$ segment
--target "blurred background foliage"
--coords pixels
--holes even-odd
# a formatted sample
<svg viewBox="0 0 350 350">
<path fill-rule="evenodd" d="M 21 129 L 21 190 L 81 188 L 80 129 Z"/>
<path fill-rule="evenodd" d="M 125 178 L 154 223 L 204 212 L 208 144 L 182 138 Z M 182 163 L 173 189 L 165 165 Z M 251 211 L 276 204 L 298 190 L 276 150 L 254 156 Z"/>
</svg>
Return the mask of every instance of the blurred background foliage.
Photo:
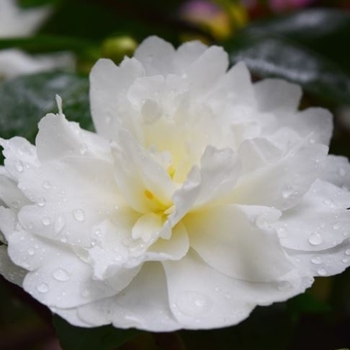
<svg viewBox="0 0 350 350">
<path fill-rule="evenodd" d="M 63 98 L 65 115 L 70 119 L 78 122 L 85 128 L 93 130 L 89 109 L 88 90 L 88 73 L 95 61 L 102 57 L 112 58 L 118 64 L 125 55 L 131 56 L 138 44 L 149 35 L 157 35 L 171 42 L 176 46 L 187 40 L 197 39 L 209 44 L 220 44 L 227 50 L 232 64 L 243 59 L 249 67 L 255 80 L 267 77 L 280 77 L 302 85 L 305 92 L 301 108 L 318 105 L 331 109 L 335 117 L 335 129 L 331 149 L 331 153 L 350 156 L 350 52 L 350 0 L 147 0 L 18 0 L 19 5 L 25 8 L 47 5 L 54 7 L 52 13 L 36 35 L 26 38 L 0 38 L 0 49 L 18 48 L 33 54 L 63 51 L 73 51 L 77 61 L 76 72 L 50 72 L 24 76 L 0 82 L 0 133 L 5 139 L 20 134 L 33 142 L 37 131 L 37 122 L 48 112 L 56 112 L 55 95 L 59 94 Z M 257 308 L 248 319 L 237 326 L 217 330 L 201 331 L 186 331 L 164 334 L 117 330 L 111 327 L 102 327 L 90 330 L 73 327 L 58 317 L 52 318 L 50 312 L 17 287 L 0 278 L 0 350 L 107 350 L 111 349 L 134 350 L 138 349 L 195 350 L 215 349 L 220 350 L 335 350 L 350 347 L 350 270 L 331 278 L 318 278 L 312 288 L 305 293 L 286 302 Z"/>
</svg>

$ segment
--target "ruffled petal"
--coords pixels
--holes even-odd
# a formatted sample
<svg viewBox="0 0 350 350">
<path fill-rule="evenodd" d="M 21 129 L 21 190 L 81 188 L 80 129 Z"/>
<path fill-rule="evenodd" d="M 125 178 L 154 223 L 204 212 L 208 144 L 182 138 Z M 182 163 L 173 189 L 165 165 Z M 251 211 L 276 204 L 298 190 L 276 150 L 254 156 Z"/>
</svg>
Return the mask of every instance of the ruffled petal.
<svg viewBox="0 0 350 350">
<path fill-rule="evenodd" d="M 276 209 L 260 207 L 240 207 L 233 205 L 228 205 L 189 214 L 183 220 L 190 239 L 190 245 L 203 259 L 209 265 L 228 276 L 247 281 L 262 282 L 273 281 L 281 279 L 293 269 L 293 265 L 284 253 L 276 235 L 267 228 L 271 223 L 277 220 L 280 214 Z"/>
<path fill-rule="evenodd" d="M 299 203 L 293 208 L 284 212 L 282 217 L 275 226 L 280 237 L 281 243 L 284 247 L 301 251 L 320 251 L 334 247 L 342 243 L 346 237 L 350 236 L 350 212 L 346 209 L 350 207 L 350 193 L 329 183 L 319 180 L 317 180 Z"/>
<path fill-rule="evenodd" d="M 78 312 L 81 319 L 91 324 L 96 325 L 112 323 L 116 328 L 136 328 L 155 332 L 172 331 L 179 329 L 183 326 L 175 320 L 170 309 L 168 298 L 166 280 L 162 266 L 158 263 L 147 263 L 129 286 L 115 297 L 103 300 L 97 303 L 89 304 L 83 307 L 79 308 Z"/>
<path fill-rule="evenodd" d="M 258 205 L 269 206 L 284 210 L 293 207 L 302 197 L 316 179 L 321 170 L 320 167 L 326 156 L 327 152 L 327 147 L 319 144 L 310 144 L 308 140 L 304 140 L 291 149 L 285 154 L 279 156 L 279 150 L 268 141 L 263 139 L 256 140 L 248 140 L 244 142 L 239 150 L 240 158 L 244 164 L 248 163 L 243 159 L 250 159 L 249 172 L 245 173 L 239 180 L 233 193 L 232 198 L 236 203 L 248 205 Z M 247 165 L 243 166 L 248 169 Z"/>
</svg>

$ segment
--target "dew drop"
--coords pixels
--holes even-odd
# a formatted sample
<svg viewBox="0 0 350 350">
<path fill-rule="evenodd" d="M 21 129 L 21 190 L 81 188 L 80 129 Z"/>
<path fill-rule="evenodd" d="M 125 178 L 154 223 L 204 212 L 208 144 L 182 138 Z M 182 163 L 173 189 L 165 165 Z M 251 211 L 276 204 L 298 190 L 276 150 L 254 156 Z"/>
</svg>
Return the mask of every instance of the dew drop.
<svg viewBox="0 0 350 350">
<path fill-rule="evenodd" d="M 343 263 L 347 263 L 349 260 L 349 258 L 343 258 L 342 261 Z"/>
<path fill-rule="evenodd" d="M 66 223 L 64 218 L 62 216 L 58 216 L 55 221 L 54 224 L 54 232 L 57 234 L 63 229 Z"/>
<path fill-rule="evenodd" d="M 70 279 L 70 275 L 66 270 L 62 269 L 57 269 L 59 270 L 54 271 L 53 276 L 57 281 L 63 281 L 61 282 L 68 281 Z"/>
<path fill-rule="evenodd" d="M 324 268 L 319 268 L 317 271 L 318 275 L 320 276 L 324 276 L 328 273 L 327 272 Z"/>
<path fill-rule="evenodd" d="M 318 265 L 322 263 L 322 258 L 319 256 L 315 256 L 311 258 L 311 262 L 316 265 Z"/>
<path fill-rule="evenodd" d="M 51 223 L 51 221 L 49 217 L 44 217 L 42 220 L 42 224 L 45 226 L 49 226 Z"/>
<path fill-rule="evenodd" d="M 87 144 L 81 144 L 80 149 L 79 151 L 81 155 L 87 154 L 86 153 L 88 149 L 86 145 Z"/>
<path fill-rule="evenodd" d="M 33 256 L 35 254 L 35 250 L 32 248 L 31 248 L 27 250 L 28 255 Z"/>
<path fill-rule="evenodd" d="M 340 229 L 341 225 L 340 223 L 337 223 L 333 225 L 333 229 L 336 230 Z"/>
<path fill-rule="evenodd" d="M 209 299 L 204 295 L 197 292 L 191 291 L 183 292 L 178 295 L 176 303 L 177 307 L 182 313 L 192 317 L 202 317 L 208 313 L 212 305 Z"/>
<path fill-rule="evenodd" d="M 73 212 L 73 215 L 76 220 L 80 222 L 83 222 L 85 219 L 85 214 L 83 210 L 79 209 L 75 209 Z"/>
<path fill-rule="evenodd" d="M 24 168 L 22 161 L 16 161 L 15 163 L 15 167 L 18 172 L 23 172 Z"/>
<path fill-rule="evenodd" d="M 277 230 L 278 237 L 281 238 L 286 238 L 288 236 L 288 232 L 286 228 L 284 227 L 279 227 Z"/>
<path fill-rule="evenodd" d="M 43 198 L 39 198 L 37 202 L 37 204 L 40 208 L 41 207 L 45 206 L 46 202 L 47 201 Z"/>
<path fill-rule="evenodd" d="M 350 256 L 350 249 L 346 249 L 345 251 L 345 255 L 346 255 Z"/>
<path fill-rule="evenodd" d="M 44 181 L 42 185 L 44 189 L 49 190 L 52 186 L 50 182 L 48 181 Z"/>
<path fill-rule="evenodd" d="M 279 291 L 286 291 L 291 289 L 292 288 L 292 284 L 290 282 L 286 281 L 281 281 L 283 282 L 278 283 L 278 286 L 277 287 Z"/>
<path fill-rule="evenodd" d="M 61 242 L 63 243 L 67 243 L 67 237 L 66 236 L 62 236 L 60 239 Z"/>
<path fill-rule="evenodd" d="M 37 290 L 41 293 L 47 293 L 49 290 L 49 286 L 45 283 L 43 283 L 37 286 Z"/>
<path fill-rule="evenodd" d="M 322 236 L 318 233 L 314 233 L 310 235 L 308 240 L 310 244 L 315 246 L 320 245 L 323 241 Z"/>
<path fill-rule="evenodd" d="M 282 196 L 284 199 L 288 199 L 293 193 L 293 187 L 289 185 L 285 187 L 282 191 Z"/>
</svg>

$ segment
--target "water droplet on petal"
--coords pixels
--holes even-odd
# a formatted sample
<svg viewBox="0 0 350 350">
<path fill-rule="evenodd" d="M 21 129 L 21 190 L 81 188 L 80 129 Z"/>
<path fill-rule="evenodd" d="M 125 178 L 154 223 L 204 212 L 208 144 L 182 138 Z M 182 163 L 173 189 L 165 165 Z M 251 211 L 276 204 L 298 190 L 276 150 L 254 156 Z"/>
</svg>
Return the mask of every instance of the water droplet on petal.
<svg viewBox="0 0 350 350">
<path fill-rule="evenodd" d="M 277 230 L 278 237 L 281 238 L 286 238 L 288 236 L 288 232 L 286 228 L 284 227 L 279 227 Z"/>
<path fill-rule="evenodd" d="M 311 245 L 320 245 L 323 241 L 323 240 L 322 236 L 318 233 L 314 233 L 309 236 L 309 240 L 308 240 Z"/>
<path fill-rule="evenodd" d="M 52 186 L 50 182 L 48 181 L 44 181 L 42 185 L 44 189 L 49 190 Z"/>
<path fill-rule="evenodd" d="M 43 198 L 39 198 L 37 202 L 37 205 L 41 207 L 45 206 L 46 202 L 47 201 Z"/>
<path fill-rule="evenodd" d="M 15 163 L 15 167 L 18 172 L 22 172 L 24 169 L 23 162 L 21 161 L 16 161 Z"/>
<path fill-rule="evenodd" d="M 341 226 L 341 224 L 339 223 L 337 223 L 333 225 L 333 229 L 336 230 L 338 230 Z"/>
<path fill-rule="evenodd" d="M 37 290 L 41 293 L 47 293 L 49 290 L 49 286 L 45 283 L 43 283 L 37 286 Z"/>
<path fill-rule="evenodd" d="M 44 217 L 42 220 L 42 224 L 45 226 L 49 226 L 51 223 L 51 221 L 49 217 Z"/>
<path fill-rule="evenodd" d="M 83 222 L 85 219 L 85 215 L 84 211 L 80 209 L 77 209 L 73 211 L 73 215 L 76 220 L 80 222 Z"/>
<path fill-rule="evenodd" d="M 319 268 L 317 271 L 318 275 L 320 276 L 324 276 L 328 273 L 327 272 L 324 268 Z"/>
<path fill-rule="evenodd" d="M 63 281 L 61 282 L 68 281 L 70 279 L 70 275 L 66 270 L 62 269 L 58 269 L 53 273 L 53 277 L 58 281 Z"/>
<path fill-rule="evenodd" d="M 314 264 L 318 265 L 322 263 L 322 257 L 318 256 L 315 256 L 311 258 L 311 262 Z"/>
<path fill-rule="evenodd" d="M 287 185 L 282 191 L 282 196 L 284 199 L 288 199 L 293 193 L 293 187 L 289 185 Z"/>
<path fill-rule="evenodd" d="M 346 249 L 345 252 L 346 255 L 350 256 L 350 249 Z"/>
<path fill-rule="evenodd" d="M 349 258 L 343 258 L 342 261 L 343 263 L 347 263 L 349 260 Z"/>
<path fill-rule="evenodd" d="M 176 302 L 177 308 L 184 314 L 194 317 L 202 317 L 208 313 L 212 305 L 210 300 L 204 295 L 200 293 L 192 291 L 183 292 L 178 295 Z"/>
<path fill-rule="evenodd" d="M 81 155 L 87 154 L 86 153 L 88 149 L 86 144 L 81 144 L 80 149 L 80 151 L 79 149 Z"/>
<path fill-rule="evenodd" d="M 28 255 L 33 256 L 35 254 L 35 250 L 32 248 L 31 248 L 27 250 Z"/>
<path fill-rule="evenodd" d="M 291 289 L 292 288 L 292 284 L 289 282 L 287 281 L 283 281 L 277 284 L 279 285 L 277 286 L 278 290 L 282 291 L 286 291 Z"/>
<path fill-rule="evenodd" d="M 54 224 L 54 230 L 57 235 L 64 227 L 66 223 L 64 218 L 62 216 L 58 216 L 55 221 Z"/>
</svg>

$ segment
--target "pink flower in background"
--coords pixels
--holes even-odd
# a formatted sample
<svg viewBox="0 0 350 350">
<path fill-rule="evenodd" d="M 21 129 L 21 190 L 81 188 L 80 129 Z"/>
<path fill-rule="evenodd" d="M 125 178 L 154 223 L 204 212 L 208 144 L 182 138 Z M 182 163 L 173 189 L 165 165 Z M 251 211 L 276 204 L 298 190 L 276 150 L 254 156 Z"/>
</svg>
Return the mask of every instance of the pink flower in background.
<svg viewBox="0 0 350 350">
<path fill-rule="evenodd" d="M 315 0 L 270 0 L 269 3 L 272 10 L 276 12 L 281 12 L 292 9 L 302 8 L 312 4 Z"/>
</svg>

